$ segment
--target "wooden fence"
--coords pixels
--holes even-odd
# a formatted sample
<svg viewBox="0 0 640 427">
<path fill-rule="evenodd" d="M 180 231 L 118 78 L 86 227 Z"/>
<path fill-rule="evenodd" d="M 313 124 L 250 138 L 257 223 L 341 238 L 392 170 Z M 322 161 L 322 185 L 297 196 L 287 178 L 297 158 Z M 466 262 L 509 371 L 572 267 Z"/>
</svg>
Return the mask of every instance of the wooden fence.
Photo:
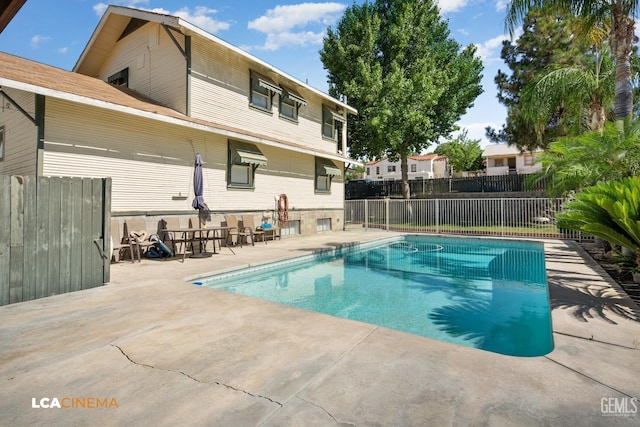
<svg viewBox="0 0 640 427">
<path fill-rule="evenodd" d="M 109 281 L 110 269 L 110 231 L 111 179 L 85 178 L 17 176 L 0 175 L 0 306 L 99 286 Z"/>
</svg>

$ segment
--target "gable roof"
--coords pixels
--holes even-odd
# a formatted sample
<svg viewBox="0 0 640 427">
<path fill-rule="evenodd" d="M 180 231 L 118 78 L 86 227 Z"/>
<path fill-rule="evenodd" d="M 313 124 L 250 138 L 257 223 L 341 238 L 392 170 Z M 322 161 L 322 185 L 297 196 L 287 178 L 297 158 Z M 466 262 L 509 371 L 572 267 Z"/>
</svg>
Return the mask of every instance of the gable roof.
<svg viewBox="0 0 640 427">
<path fill-rule="evenodd" d="M 117 87 L 99 79 L 76 73 L 0 52 L 0 96 L 2 96 L 2 88 L 10 88 L 34 93 L 50 97 L 120 112 L 150 119 L 224 135 L 249 141 L 324 157 L 340 161 L 352 161 L 338 154 L 311 149 L 294 143 L 269 137 L 242 129 L 235 128 L 218 123 L 192 118 L 165 106 L 159 104 L 130 89 Z"/>
<path fill-rule="evenodd" d="M 442 156 L 435 153 L 430 153 L 430 154 L 414 156 L 408 156 L 408 158 L 417 161 L 438 161 L 447 159 L 447 156 Z"/>
<path fill-rule="evenodd" d="M 293 86 L 302 87 L 352 114 L 357 114 L 357 110 L 343 102 L 334 98 L 329 95 L 306 84 L 271 65 L 249 54 L 243 50 L 217 37 L 210 34 L 198 27 L 179 17 L 155 12 L 119 6 L 110 5 L 102 17 L 73 69 L 76 72 L 92 76 L 96 76 L 103 62 L 125 30 L 131 24 L 147 22 L 152 22 L 167 26 L 186 35 L 196 35 L 229 51 L 233 54 L 241 56 L 268 73 L 272 73 L 283 79 Z"/>
</svg>

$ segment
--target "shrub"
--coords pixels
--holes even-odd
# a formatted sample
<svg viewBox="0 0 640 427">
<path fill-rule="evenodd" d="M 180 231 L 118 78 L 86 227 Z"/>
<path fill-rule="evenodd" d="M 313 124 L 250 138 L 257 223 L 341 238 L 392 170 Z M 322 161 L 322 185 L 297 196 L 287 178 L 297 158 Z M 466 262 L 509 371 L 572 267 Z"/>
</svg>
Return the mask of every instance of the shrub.
<svg viewBox="0 0 640 427">
<path fill-rule="evenodd" d="M 630 177 L 615 181 L 607 181 L 585 189 L 575 195 L 575 199 L 567 204 L 565 210 L 557 216 L 559 227 L 577 230 L 593 236 L 602 238 L 610 242 L 635 251 L 636 255 L 636 261 L 640 266 L 640 177 Z"/>
</svg>

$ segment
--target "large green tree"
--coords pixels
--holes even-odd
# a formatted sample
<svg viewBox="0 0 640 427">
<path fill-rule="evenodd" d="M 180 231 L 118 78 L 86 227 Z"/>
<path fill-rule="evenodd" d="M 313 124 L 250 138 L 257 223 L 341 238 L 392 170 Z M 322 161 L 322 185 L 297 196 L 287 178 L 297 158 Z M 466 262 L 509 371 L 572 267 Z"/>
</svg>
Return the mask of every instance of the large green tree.
<svg viewBox="0 0 640 427">
<path fill-rule="evenodd" d="M 440 155 L 444 155 L 448 157 L 448 161 L 453 170 L 458 172 L 467 171 L 477 171 L 486 168 L 482 157 L 483 151 L 480 145 L 480 139 L 468 139 L 468 133 L 465 129 L 460 135 L 448 141 L 441 143 L 435 148 L 434 152 Z"/>
<path fill-rule="evenodd" d="M 528 121 L 536 132 L 540 143 L 544 132 L 554 114 L 560 109 L 563 113 L 561 119 L 563 123 L 563 127 L 569 130 L 570 134 L 577 135 L 583 132 L 601 129 L 604 125 L 607 118 L 613 109 L 614 87 L 614 68 L 612 59 L 608 53 L 607 44 L 602 44 L 602 49 L 594 49 L 585 55 L 585 62 L 563 67 L 551 66 L 523 88 L 521 96 L 523 117 Z"/>
<path fill-rule="evenodd" d="M 564 106 L 556 104 L 554 109 L 546 113 L 546 123 L 533 125 L 525 110 L 527 106 L 521 98 L 523 92 L 526 87 L 536 81 L 545 70 L 553 70 L 563 67 L 578 67 L 584 59 L 584 53 L 588 50 L 589 44 L 574 36 L 573 26 L 562 16 L 555 15 L 546 10 L 531 9 L 524 19 L 521 35 L 513 42 L 507 41 L 503 42 L 501 57 L 510 69 L 510 74 L 499 71 L 495 78 L 498 89 L 498 99 L 507 109 L 506 124 L 499 130 L 487 128 L 487 137 L 494 142 L 514 145 L 523 150 L 529 151 L 539 147 L 546 148 L 549 142 L 568 133 L 563 117 L 564 113 Z"/>
<path fill-rule="evenodd" d="M 475 47 L 471 45 L 463 49 L 450 35 L 447 22 L 440 17 L 437 6 L 430 0 L 421 1 L 407 0 L 379 0 L 349 7 L 335 27 L 327 30 L 320 56 L 328 75 L 330 95 L 348 98 L 348 103 L 358 109 L 358 114 L 349 124 L 350 154 L 355 157 L 373 159 L 384 157 L 401 160 L 403 196 L 409 199 L 407 156 L 420 152 L 455 129 L 455 124 L 482 91 L 480 84 L 482 68 L 481 60 L 475 57 Z"/>
<path fill-rule="evenodd" d="M 634 43 L 638 40 L 634 34 L 635 22 L 634 18 L 638 10 L 639 3 L 634 0 L 512 0 L 507 8 L 506 23 L 507 28 L 511 33 L 521 21 L 525 19 L 530 10 L 543 7 L 557 13 L 569 13 L 580 18 L 585 33 L 591 28 L 609 28 L 609 44 L 612 54 L 615 59 L 615 102 L 614 111 L 616 120 L 621 120 L 631 116 L 633 109 L 633 93 L 631 63 L 630 59 Z"/>
</svg>

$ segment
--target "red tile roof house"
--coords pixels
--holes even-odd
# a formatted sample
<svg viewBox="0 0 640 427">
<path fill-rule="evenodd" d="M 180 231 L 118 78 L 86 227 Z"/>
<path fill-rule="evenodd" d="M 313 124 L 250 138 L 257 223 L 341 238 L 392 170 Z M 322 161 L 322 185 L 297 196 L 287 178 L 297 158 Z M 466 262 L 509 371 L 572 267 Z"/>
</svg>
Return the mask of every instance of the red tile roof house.
<svg viewBox="0 0 640 427">
<path fill-rule="evenodd" d="M 313 233 L 327 228 L 342 229 L 344 217 L 344 164 L 355 162 L 347 157 L 347 115 L 358 113 L 354 108 L 313 88 L 178 17 L 111 5 L 103 16 L 72 72 L 66 71 L 0 52 L 0 173 L 14 175 L 112 177 L 112 215 L 121 217 L 144 216 L 148 225 L 165 215 L 193 215 L 193 166 L 196 152 L 204 159 L 204 200 L 214 213 L 213 224 L 222 220 L 223 213 L 261 213 L 274 210 L 276 196 L 286 193 L 289 204 L 290 233 Z"/>
</svg>

